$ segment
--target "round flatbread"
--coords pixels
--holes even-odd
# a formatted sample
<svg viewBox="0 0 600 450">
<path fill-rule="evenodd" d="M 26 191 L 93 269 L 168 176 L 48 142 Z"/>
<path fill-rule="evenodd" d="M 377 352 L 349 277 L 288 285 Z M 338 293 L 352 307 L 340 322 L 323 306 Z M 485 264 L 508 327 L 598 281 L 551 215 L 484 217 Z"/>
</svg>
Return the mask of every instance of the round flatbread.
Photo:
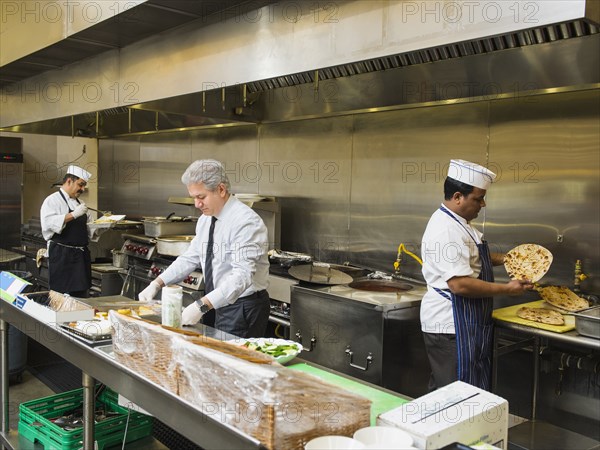
<svg viewBox="0 0 600 450">
<path fill-rule="evenodd" d="M 514 248 L 507 253 L 504 258 L 504 265 L 508 274 L 511 279 L 526 280 L 533 282 L 537 282 L 547 273 L 553 260 L 553 256 L 551 252 L 542 246 L 535 244 L 523 244 Z"/>
<path fill-rule="evenodd" d="M 541 308 L 522 307 L 516 312 L 517 316 L 524 319 L 546 324 L 553 325 L 564 325 L 565 323 L 564 317 L 557 311 Z"/>
<path fill-rule="evenodd" d="M 538 291 L 542 299 L 551 305 L 564 310 L 572 312 L 580 311 L 589 307 L 588 301 L 578 296 L 566 286 L 548 286 L 538 289 Z"/>
</svg>

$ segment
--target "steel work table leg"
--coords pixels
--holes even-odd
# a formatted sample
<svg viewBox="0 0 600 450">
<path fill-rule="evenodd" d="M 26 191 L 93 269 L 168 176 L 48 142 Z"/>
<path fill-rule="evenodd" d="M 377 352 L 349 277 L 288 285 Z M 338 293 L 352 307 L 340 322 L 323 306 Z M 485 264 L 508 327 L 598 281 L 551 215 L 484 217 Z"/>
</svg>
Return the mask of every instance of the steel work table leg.
<svg viewBox="0 0 600 450">
<path fill-rule="evenodd" d="M 94 450 L 94 432 L 95 410 L 95 379 L 85 373 L 82 374 L 83 398 L 83 426 L 84 430 L 83 439 L 83 450 Z"/>
<path fill-rule="evenodd" d="M 0 320 L 0 357 L 1 391 L 0 395 L 1 403 L 0 413 L 1 425 L 1 431 L 3 436 L 7 435 L 9 431 L 9 416 L 8 411 L 9 401 L 8 394 L 9 390 L 8 369 L 8 323 L 1 319 Z"/>
<path fill-rule="evenodd" d="M 532 353 L 533 351 L 533 376 L 532 399 L 532 421 L 535 421 L 537 417 L 537 402 L 539 387 L 540 349 L 540 338 L 536 336 L 534 339 Z"/>
</svg>

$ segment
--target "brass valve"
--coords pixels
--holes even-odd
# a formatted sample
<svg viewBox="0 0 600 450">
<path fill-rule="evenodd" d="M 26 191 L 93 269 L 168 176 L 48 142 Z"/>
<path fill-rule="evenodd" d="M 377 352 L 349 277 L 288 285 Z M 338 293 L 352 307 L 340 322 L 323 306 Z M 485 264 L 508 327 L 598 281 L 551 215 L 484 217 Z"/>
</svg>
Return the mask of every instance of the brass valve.
<svg viewBox="0 0 600 450">
<path fill-rule="evenodd" d="M 579 292 L 580 290 L 580 282 L 583 281 L 588 278 L 588 276 L 582 272 L 582 264 L 581 260 L 576 260 L 574 276 L 574 286 L 573 291 L 575 292 Z"/>
</svg>

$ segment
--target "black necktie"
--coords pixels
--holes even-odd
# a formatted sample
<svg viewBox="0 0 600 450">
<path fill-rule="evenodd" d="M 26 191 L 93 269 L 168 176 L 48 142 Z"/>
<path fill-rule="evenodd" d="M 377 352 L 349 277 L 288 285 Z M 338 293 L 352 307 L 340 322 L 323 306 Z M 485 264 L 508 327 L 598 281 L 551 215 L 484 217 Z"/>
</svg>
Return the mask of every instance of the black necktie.
<svg viewBox="0 0 600 450">
<path fill-rule="evenodd" d="M 213 239 L 215 224 L 218 219 L 214 216 L 212 216 L 211 221 L 209 232 L 209 237 L 207 247 L 205 263 L 204 268 L 204 285 L 205 283 L 204 294 L 206 295 L 214 289 L 212 271 L 213 248 L 214 238 Z"/>
</svg>

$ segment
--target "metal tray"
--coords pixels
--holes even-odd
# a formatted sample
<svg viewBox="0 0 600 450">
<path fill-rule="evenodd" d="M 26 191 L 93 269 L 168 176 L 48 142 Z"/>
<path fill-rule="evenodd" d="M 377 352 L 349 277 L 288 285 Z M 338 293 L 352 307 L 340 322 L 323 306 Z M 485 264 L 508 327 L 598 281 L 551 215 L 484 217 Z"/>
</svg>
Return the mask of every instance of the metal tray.
<svg viewBox="0 0 600 450">
<path fill-rule="evenodd" d="M 169 235 L 191 235 L 195 234 L 197 219 L 190 219 L 178 221 L 173 221 L 165 219 L 147 219 L 143 220 L 144 226 L 144 232 L 145 236 L 158 237 Z"/>
<path fill-rule="evenodd" d="M 61 325 L 60 327 L 65 331 L 66 331 L 70 334 L 75 338 L 93 347 L 95 346 L 108 344 L 112 342 L 112 334 L 100 335 L 93 336 L 84 333 L 67 325 Z"/>
<path fill-rule="evenodd" d="M 352 282 L 353 278 L 349 275 L 333 268 L 326 264 L 316 264 L 308 264 L 292 266 L 288 271 L 290 275 L 299 280 L 311 283 L 328 285 L 347 284 Z"/>
<path fill-rule="evenodd" d="M 600 339 L 600 306 L 596 306 L 576 313 L 572 313 L 575 317 L 575 326 L 578 333 L 584 336 Z"/>
</svg>

